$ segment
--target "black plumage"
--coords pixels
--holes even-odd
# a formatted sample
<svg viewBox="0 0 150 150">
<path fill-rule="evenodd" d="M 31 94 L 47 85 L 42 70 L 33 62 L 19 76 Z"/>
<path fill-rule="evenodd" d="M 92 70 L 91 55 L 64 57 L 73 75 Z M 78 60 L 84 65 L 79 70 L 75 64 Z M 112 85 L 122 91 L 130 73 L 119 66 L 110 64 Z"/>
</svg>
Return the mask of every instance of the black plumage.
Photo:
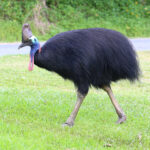
<svg viewBox="0 0 150 150">
<path fill-rule="evenodd" d="M 68 119 L 65 124 L 71 126 L 69 125 L 73 125 L 76 116 L 80 106 L 84 98 L 88 92 L 90 86 L 93 86 L 97 88 L 101 88 L 105 90 L 108 94 L 115 108 L 119 118 L 118 123 L 122 123 L 126 120 L 126 116 L 117 102 L 114 96 L 110 87 L 111 82 L 120 80 L 121 79 L 127 79 L 133 81 L 139 77 L 139 68 L 136 53 L 133 48 L 129 40 L 125 36 L 120 33 L 116 31 L 102 28 L 92 28 L 90 29 L 86 29 L 74 30 L 66 32 L 61 33 L 49 39 L 42 47 L 40 53 L 37 51 L 34 56 L 35 64 L 40 67 L 55 72 L 64 78 L 73 81 L 78 90 L 78 99 L 74 110 L 71 115 Z"/>
<path fill-rule="evenodd" d="M 41 53 L 36 52 L 35 57 L 35 64 L 38 66 L 57 73 L 63 77 L 63 78 L 72 80 L 78 88 L 81 93 L 85 94 L 88 90 L 89 86 L 93 86 L 97 88 L 101 88 L 105 85 L 110 85 L 112 81 L 116 81 L 122 79 L 128 79 L 131 81 L 138 79 L 139 71 L 138 65 L 135 52 L 128 39 L 118 32 L 111 30 L 106 29 L 102 29 L 96 28 L 98 29 L 89 29 L 75 30 L 62 33 L 55 36 L 50 39 L 43 45 Z"/>
</svg>

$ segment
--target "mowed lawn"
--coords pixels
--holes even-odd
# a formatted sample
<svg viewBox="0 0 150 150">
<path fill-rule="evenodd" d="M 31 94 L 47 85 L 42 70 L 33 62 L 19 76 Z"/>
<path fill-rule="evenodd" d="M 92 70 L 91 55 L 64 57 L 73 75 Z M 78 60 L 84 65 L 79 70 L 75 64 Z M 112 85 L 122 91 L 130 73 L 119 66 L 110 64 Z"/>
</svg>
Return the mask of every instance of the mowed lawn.
<svg viewBox="0 0 150 150">
<path fill-rule="evenodd" d="M 27 71 L 29 56 L 10 56 L 0 57 L 0 150 L 89 150 L 112 149 L 116 150 L 127 149 L 150 149 L 150 51 L 148 52 L 138 52 L 142 74 L 140 81 L 132 84 L 128 81 L 121 81 L 112 84 L 112 88 L 116 97 L 127 116 L 127 121 L 123 124 L 119 125 L 115 123 L 117 120 L 117 116 L 113 107 L 106 93 L 102 90 L 97 90 L 92 88 L 83 103 L 75 122 L 75 126 L 71 128 L 67 127 L 64 128 L 60 125 L 65 122 L 72 110 L 76 101 L 76 92 L 73 83 L 66 81 L 56 74 L 37 67 L 36 66 L 32 72 Z"/>
</svg>

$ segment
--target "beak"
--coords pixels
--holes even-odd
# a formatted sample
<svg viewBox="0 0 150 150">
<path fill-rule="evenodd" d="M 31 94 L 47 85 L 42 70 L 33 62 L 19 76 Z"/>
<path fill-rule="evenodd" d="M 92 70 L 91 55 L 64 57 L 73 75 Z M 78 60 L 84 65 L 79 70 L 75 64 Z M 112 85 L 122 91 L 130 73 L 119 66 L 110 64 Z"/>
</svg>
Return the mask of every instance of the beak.
<svg viewBox="0 0 150 150">
<path fill-rule="evenodd" d="M 26 46 L 31 46 L 32 45 L 32 41 L 31 40 L 20 44 L 18 48 L 19 49 Z"/>
</svg>

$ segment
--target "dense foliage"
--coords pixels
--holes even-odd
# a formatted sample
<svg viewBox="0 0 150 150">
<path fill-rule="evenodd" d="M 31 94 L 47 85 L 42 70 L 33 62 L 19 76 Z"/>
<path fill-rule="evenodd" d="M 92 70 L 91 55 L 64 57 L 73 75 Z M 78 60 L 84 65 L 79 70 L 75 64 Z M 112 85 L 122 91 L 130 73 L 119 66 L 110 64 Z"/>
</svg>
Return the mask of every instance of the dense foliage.
<svg viewBox="0 0 150 150">
<path fill-rule="evenodd" d="M 117 30 L 128 36 L 132 37 L 137 36 L 150 36 L 150 27 L 149 29 L 150 23 L 150 0 L 113 0 L 109 1 L 103 0 L 20 0 L 0 0 L 0 41 L 13 41 L 20 40 L 20 28 L 24 22 L 29 22 L 34 29 L 34 33 L 39 36 L 40 39 L 45 40 L 51 36 L 55 35 L 57 33 L 62 32 L 68 30 L 83 28 L 100 27 L 109 28 Z M 46 2 L 46 7 L 42 7 L 42 2 Z M 5 30 L 9 31 L 6 36 Z M 19 33 L 15 32 L 19 29 Z M 35 25 L 35 21 L 38 21 Z M 47 24 L 42 24 L 45 22 Z"/>
<path fill-rule="evenodd" d="M 27 16 L 30 11 L 34 6 L 36 4 L 34 0 L 20 0 L 22 1 L 18 0 L 0 0 L 0 14 L 1 14 L 0 16 L 2 19 L 15 20 L 19 22 L 22 22 L 25 17 Z"/>
<path fill-rule="evenodd" d="M 128 17 L 137 17 L 135 18 L 142 17 L 150 17 L 150 0 L 125 0 L 119 1 L 121 0 L 113 0 L 109 1 L 103 0 L 78 0 L 72 1 L 74 0 L 47 0 L 46 3 L 48 7 L 52 8 L 56 7 L 62 9 L 63 9 L 69 5 L 70 7 L 74 8 L 79 9 L 84 12 L 86 17 L 94 16 L 98 17 L 99 16 L 103 17 L 110 16 L 122 15 Z M 36 5 L 38 1 L 36 0 L 21 0 L 23 1 L 17 0 L 0 0 L 0 12 L 1 16 L 0 17 L 4 19 L 15 20 L 21 22 L 22 22 L 25 17 L 29 14 L 31 13 L 32 8 Z"/>
<path fill-rule="evenodd" d="M 53 7 L 54 6 L 59 7 L 69 5 L 74 8 L 80 8 L 86 12 L 87 16 L 91 16 L 90 15 L 89 13 L 91 9 L 95 9 L 98 10 L 98 14 L 96 15 L 100 15 L 105 17 L 107 15 L 123 15 L 127 17 L 146 17 L 150 16 L 150 0 L 109 0 L 111 1 L 103 0 L 74 0 L 76 1 L 70 0 L 47 0 L 47 4 L 49 7 Z"/>
</svg>

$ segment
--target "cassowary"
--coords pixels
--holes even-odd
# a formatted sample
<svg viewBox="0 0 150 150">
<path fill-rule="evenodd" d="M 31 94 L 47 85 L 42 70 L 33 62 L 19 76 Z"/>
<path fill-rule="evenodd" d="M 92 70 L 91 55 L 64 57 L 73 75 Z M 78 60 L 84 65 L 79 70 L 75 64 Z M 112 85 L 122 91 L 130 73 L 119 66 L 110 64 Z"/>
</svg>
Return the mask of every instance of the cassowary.
<svg viewBox="0 0 150 150">
<path fill-rule="evenodd" d="M 95 28 L 75 30 L 64 32 L 56 35 L 48 40 L 41 48 L 38 40 L 34 35 L 33 37 L 28 24 L 24 24 L 22 31 L 22 43 L 19 48 L 26 46 L 31 46 L 30 57 L 29 70 L 32 70 L 34 63 L 38 66 L 47 70 L 55 72 L 64 78 L 72 81 L 77 89 L 77 101 L 73 110 L 70 116 L 64 124 L 68 126 L 73 126 L 74 122 L 80 107 L 84 99 L 87 94 L 90 87 L 100 88 L 107 92 L 119 118 L 117 123 L 122 123 L 126 120 L 126 116 L 124 112 L 121 108 L 112 92 L 111 86 L 111 82 L 117 81 L 121 79 L 127 79 L 131 81 L 138 79 L 140 70 L 139 67 L 136 54 L 130 42 L 125 36 L 118 32 L 113 30 L 101 28 Z M 41 52 L 38 51 L 41 49 Z"/>
</svg>

